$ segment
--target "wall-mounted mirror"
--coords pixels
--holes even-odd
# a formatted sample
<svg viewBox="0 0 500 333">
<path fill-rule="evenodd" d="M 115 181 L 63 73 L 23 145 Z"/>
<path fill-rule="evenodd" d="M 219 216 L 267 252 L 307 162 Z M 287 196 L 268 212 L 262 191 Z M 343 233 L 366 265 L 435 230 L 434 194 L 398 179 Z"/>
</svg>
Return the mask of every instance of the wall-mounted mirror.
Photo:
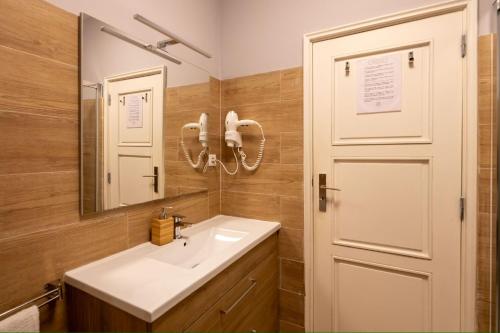
<svg viewBox="0 0 500 333">
<path fill-rule="evenodd" d="M 133 32 L 123 32 L 89 15 L 82 13 L 80 19 L 80 61 L 81 105 L 80 121 L 81 131 L 81 167 L 80 194 L 81 214 L 84 215 L 165 198 L 172 191 L 168 191 L 168 167 L 166 161 L 167 139 L 178 137 L 182 126 L 168 126 L 168 112 L 178 112 L 173 108 L 169 111 L 168 90 L 177 87 L 204 84 L 208 87 L 211 76 L 204 70 L 150 44 L 158 40 L 158 33 L 152 32 L 151 41 L 141 42 L 133 37 Z M 190 121 L 197 121 L 194 114 Z"/>
</svg>

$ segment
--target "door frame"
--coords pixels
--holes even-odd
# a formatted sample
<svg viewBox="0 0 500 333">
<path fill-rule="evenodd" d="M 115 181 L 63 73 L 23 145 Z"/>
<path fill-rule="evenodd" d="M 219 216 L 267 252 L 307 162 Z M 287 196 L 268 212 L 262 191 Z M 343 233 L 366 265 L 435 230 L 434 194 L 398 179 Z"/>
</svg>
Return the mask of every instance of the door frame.
<svg viewBox="0 0 500 333">
<path fill-rule="evenodd" d="M 463 121 L 462 194 L 465 198 L 465 217 L 461 227 L 461 316 L 460 323 L 462 331 L 476 331 L 475 306 L 476 278 L 476 235 L 477 213 L 477 161 L 478 157 L 477 116 L 477 30 L 478 21 L 477 14 L 478 7 L 477 0 L 455 0 L 409 10 L 320 31 L 305 34 L 303 38 L 304 104 L 304 212 L 305 309 L 305 331 L 314 331 L 313 322 L 313 305 L 314 261 L 313 244 L 314 240 L 313 225 L 314 217 L 313 186 L 312 182 L 314 169 L 313 160 L 313 111 L 312 98 L 313 94 L 312 75 L 313 47 L 314 43 L 371 30 L 444 14 L 459 11 L 463 13 L 465 23 L 463 28 L 466 35 L 466 41 L 467 49 L 463 64 L 464 79 L 463 88 Z"/>
<path fill-rule="evenodd" d="M 109 113 L 108 109 L 109 107 L 108 101 L 109 97 L 108 88 L 109 83 L 131 79 L 150 76 L 160 74 L 161 76 L 163 93 L 161 99 L 163 118 L 163 131 L 165 131 L 166 125 L 165 113 L 166 97 L 165 90 L 167 86 L 167 66 L 163 65 L 144 69 L 105 77 L 103 81 L 103 113 L 104 111 L 103 120 L 103 137 L 106 142 L 103 142 L 103 178 L 104 176 L 103 185 L 103 209 L 105 210 L 109 203 L 109 187 L 106 180 L 108 167 L 109 161 L 108 163 L 107 155 L 109 147 L 107 140 L 109 135 L 108 131 L 109 131 L 108 127 L 109 121 L 108 117 Z M 163 184 L 166 184 L 166 176 L 164 162 L 165 133 L 163 133 L 161 145 L 162 153 L 162 164 L 160 168 L 160 172 L 163 172 Z M 164 186 L 160 186 L 163 190 L 163 199 L 165 196 L 165 191 Z"/>
</svg>

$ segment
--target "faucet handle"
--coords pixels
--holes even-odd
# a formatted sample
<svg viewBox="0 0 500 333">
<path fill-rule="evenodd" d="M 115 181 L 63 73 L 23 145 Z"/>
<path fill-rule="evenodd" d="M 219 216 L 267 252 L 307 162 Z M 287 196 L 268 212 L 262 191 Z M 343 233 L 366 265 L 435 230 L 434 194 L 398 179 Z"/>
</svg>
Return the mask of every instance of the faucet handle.
<svg viewBox="0 0 500 333">
<path fill-rule="evenodd" d="M 184 223 L 183 220 L 186 216 L 184 216 L 179 214 L 176 214 L 172 215 L 172 216 L 174 220 L 174 224 L 180 224 Z"/>
<path fill-rule="evenodd" d="M 195 224 L 197 223 L 184 221 L 182 222 L 180 222 L 176 224 L 182 227 L 190 227 L 194 225 Z"/>
</svg>

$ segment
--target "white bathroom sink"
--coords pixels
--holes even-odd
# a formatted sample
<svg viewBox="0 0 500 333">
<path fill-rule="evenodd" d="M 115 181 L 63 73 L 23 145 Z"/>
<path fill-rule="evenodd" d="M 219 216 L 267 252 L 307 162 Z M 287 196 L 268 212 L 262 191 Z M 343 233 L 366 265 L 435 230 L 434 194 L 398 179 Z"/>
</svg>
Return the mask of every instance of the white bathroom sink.
<svg viewBox="0 0 500 333">
<path fill-rule="evenodd" d="M 185 238 L 176 240 L 164 246 L 157 246 L 148 242 L 65 273 L 65 282 L 148 322 L 152 322 L 253 248 L 281 228 L 278 222 L 270 222 L 227 216 L 218 216 L 183 230 L 182 234 Z"/>
<path fill-rule="evenodd" d="M 192 230 L 188 233 L 189 229 L 185 230 L 183 234 L 186 238 L 174 243 L 170 251 L 157 251 L 152 253 L 147 257 L 173 265 L 187 269 L 191 269 L 196 267 L 205 260 L 214 256 L 226 250 L 235 243 L 240 241 L 245 237 L 249 235 L 249 232 L 241 231 L 235 229 L 214 226 L 198 231 Z"/>
</svg>

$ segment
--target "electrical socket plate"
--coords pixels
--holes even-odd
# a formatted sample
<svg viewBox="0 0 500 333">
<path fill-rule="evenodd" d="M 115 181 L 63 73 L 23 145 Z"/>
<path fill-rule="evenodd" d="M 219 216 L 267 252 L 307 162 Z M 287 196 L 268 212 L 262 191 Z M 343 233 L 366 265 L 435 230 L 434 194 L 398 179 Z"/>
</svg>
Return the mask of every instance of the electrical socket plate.
<svg viewBox="0 0 500 333">
<path fill-rule="evenodd" d="M 216 154 L 209 154 L 208 161 L 208 166 L 211 167 L 217 166 L 216 165 Z"/>
</svg>

